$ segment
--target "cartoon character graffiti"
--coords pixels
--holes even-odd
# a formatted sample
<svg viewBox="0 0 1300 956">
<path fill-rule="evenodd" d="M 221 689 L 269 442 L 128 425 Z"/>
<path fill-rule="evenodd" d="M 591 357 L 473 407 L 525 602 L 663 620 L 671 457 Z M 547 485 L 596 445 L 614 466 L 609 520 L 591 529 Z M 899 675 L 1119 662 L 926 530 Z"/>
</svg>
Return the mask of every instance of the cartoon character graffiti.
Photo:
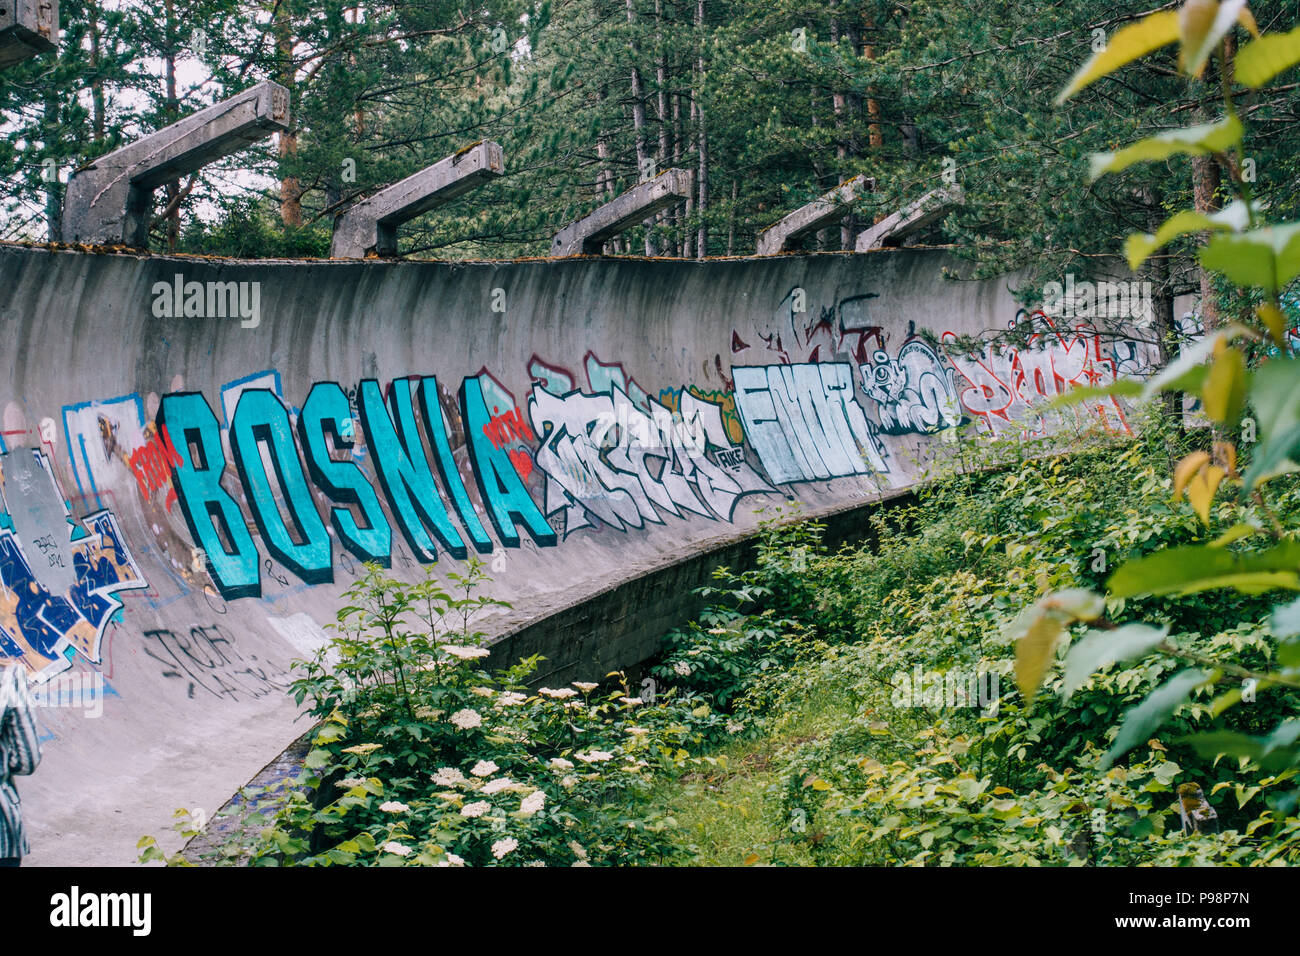
<svg viewBox="0 0 1300 956">
<path fill-rule="evenodd" d="M 913 339 L 905 343 L 892 360 L 882 348 L 872 354 L 872 363 L 860 366 L 865 393 L 878 405 L 882 431 L 888 435 L 929 434 L 960 424 L 962 417 L 954 373 L 931 347 L 919 339 Z"/>
</svg>

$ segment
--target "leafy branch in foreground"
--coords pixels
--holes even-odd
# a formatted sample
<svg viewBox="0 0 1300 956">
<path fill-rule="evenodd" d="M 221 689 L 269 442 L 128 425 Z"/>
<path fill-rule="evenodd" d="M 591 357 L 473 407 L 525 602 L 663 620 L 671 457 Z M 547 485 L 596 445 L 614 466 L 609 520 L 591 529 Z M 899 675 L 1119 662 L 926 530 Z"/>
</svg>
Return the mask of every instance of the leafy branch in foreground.
<svg viewBox="0 0 1300 956">
<path fill-rule="evenodd" d="M 1300 588 L 1300 543 L 1293 528 L 1281 525 L 1269 500 L 1273 478 L 1300 470 L 1300 365 L 1283 315 L 1281 296 L 1300 274 L 1300 222 L 1269 224 L 1251 194 L 1251 178 L 1242 174 L 1246 129 L 1235 105 L 1239 86 L 1251 90 L 1300 63 L 1300 28 L 1284 34 L 1261 34 L 1245 2 L 1190 0 L 1178 11 L 1160 11 L 1124 28 L 1076 74 L 1057 102 L 1144 56 L 1177 42 L 1180 69 L 1188 78 L 1201 78 L 1213 64 L 1221 82 L 1222 118 L 1155 136 L 1091 159 L 1093 180 L 1139 163 L 1164 161 L 1176 156 L 1211 157 L 1226 172 L 1235 197 L 1219 211 L 1179 210 L 1154 233 L 1130 236 L 1125 248 L 1132 269 L 1175 239 L 1200 233 L 1208 236 L 1197 253 L 1201 266 L 1238 286 L 1238 314 L 1228 327 L 1208 329 L 1204 340 L 1146 383 L 1144 399 L 1162 390 L 1199 394 L 1212 431 L 1211 448 L 1192 451 L 1176 465 L 1170 481 L 1175 498 L 1187 498 L 1206 533 L 1225 520 L 1231 527 L 1211 540 L 1160 549 L 1128 559 L 1106 580 L 1107 596 L 1080 590 L 1046 595 L 1026 611 L 1008 635 L 1018 641 L 1017 677 L 1025 697 L 1033 698 L 1072 624 L 1094 621 L 1098 625 L 1072 644 L 1065 658 L 1063 692 L 1067 699 L 1099 671 L 1115 663 L 1155 654 L 1193 665 L 1177 672 L 1127 712 L 1100 766 L 1104 769 L 1143 741 L 1205 687 L 1219 690 L 1209 710 L 1216 718 L 1269 687 L 1300 688 L 1300 600 L 1276 608 L 1269 630 L 1278 643 L 1269 668 L 1216 663 L 1169 640 L 1167 628 L 1134 621 L 1117 626 L 1102 614 L 1121 616 L 1129 602 L 1224 589 L 1248 596 Z M 1300 769 L 1300 721 L 1290 718 L 1262 737 L 1221 730 L 1191 735 L 1186 741 L 1204 755 L 1235 757 L 1293 778 Z M 1236 436 L 1257 437 L 1246 472 L 1239 471 Z M 1278 802 L 1278 809 L 1295 809 L 1298 794 L 1292 792 Z M 1252 37 L 1234 56 L 1236 28 Z"/>
</svg>

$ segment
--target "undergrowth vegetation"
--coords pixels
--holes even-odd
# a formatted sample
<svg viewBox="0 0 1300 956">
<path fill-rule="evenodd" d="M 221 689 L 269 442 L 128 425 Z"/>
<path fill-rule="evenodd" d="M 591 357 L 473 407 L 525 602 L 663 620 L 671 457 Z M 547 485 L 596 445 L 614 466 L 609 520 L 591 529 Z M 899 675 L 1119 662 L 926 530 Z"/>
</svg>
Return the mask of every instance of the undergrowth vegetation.
<svg viewBox="0 0 1300 956">
<path fill-rule="evenodd" d="M 685 634 L 676 635 L 658 672 L 667 678 L 686 663 L 689 686 L 708 693 L 720 678 L 701 669 L 724 646 L 741 650 L 748 667 L 743 676 L 723 675 L 721 685 L 757 741 L 731 748 L 731 769 L 694 774 L 660 791 L 665 804 L 685 820 L 678 837 L 699 862 L 812 862 L 828 864 L 1102 865 L 1296 862 L 1300 855 L 1294 767 L 1262 769 L 1257 761 L 1204 755 L 1185 738 L 1194 730 L 1218 729 L 1257 735 L 1297 715 L 1296 689 L 1241 681 L 1248 703 L 1217 716 L 1209 697 L 1196 696 L 1113 766 L 1104 759 L 1128 713 L 1180 666 L 1159 653 L 1101 670 L 1066 699 L 1063 668 L 1053 666 L 1032 705 L 1015 686 L 1016 620 L 1046 592 L 1099 588 L 1119 562 L 1166 546 L 1212 540 L 1223 528 L 1202 526 L 1190 506 L 1174 500 L 1167 458 L 1176 438 L 1153 423 L 1141 439 L 1080 455 L 1042 459 L 993 475 L 950 477 L 921 492 L 917 505 L 877 513 L 875 546 L 828 553 L 816 546 L 816 524 L 769 529 L 768 568 L 732 579 L 722 591 L 737 602 L 760 580 L 786 599 L 751 601 L 743 614 L 723 601 Z M 1277 592 L 1248 596 L 1221 590 L 1180 597 L 1107 602 L 1109 625 L 1138 621 L 1167 623 L 1169 642 L 1212 667 L 1265 669 L 1296 643 L 1279 641 L 1271 626 Z M 1300 491 L 1277 487 L 1278 521 L 1293 529 L 1300 520 Z M 1183 825 L 1203 794 L 1217 811 L 1217 829 Z M 765 820 L 758 837 L 747 817 Z"/>
<path fill-rule="evenodd" d="M 1266 864 L 1300 860 L 1295 767 L 1263 769 L 1259 761 L 1202 755 L 1185 737 L 1210 728 L 1257 735 L 1297 715 L 1298 691 L 1283 686 L 1249 687 L 1248 702 L 1217 716 L 1209 698 L 1195 695 L 1155 732 L 1110 767 L 1103 760 L 1126 715 L 1179 666 L 1161 653 L 1103 668 L 1065 699 L 1062 667 L 1054 663 L 1031 705 L 1015 685 L 1015 621 L 1044 594 L 1070 588 L 1098 589 L 1119 563 L 1160 548 L 1209 540 L 1223 530 L 1174 498 L 1167 465 L 1181 438 L 1152 421 L 1137 439 L 1079 454 L 1028 460 L 1011 469 L 939 479 L 909 504 L 877 511 L 870 543 L 829 552 L 819 523 L 778 512 L 765 521 L 753 570 L 721 570 L 701 593 L 708 605 L 696 621 L 665 636 L 662 654 L 636 690 L 618 673 L 602 681 L 548 687 L 540 657 L 489 674 L 474 617 L 489 605 L 482 566 L 473 562 L 453 593 L 430 581 L 412 587 L 373 567 L 355 584 L 332 645 L 306 667 L 293 692 L 321 722 L 305 769 L 288 798 L 259 808 L 256 793 L 245 793 L 238 826 L 200 862 L 264 865 L 570 865 L 758 862 L 869 865 Z M 1108 601 L 1105 615 L 1117 628 L 1132 620 L 1168 624 L 1168 640 L 1211 666 L 1267 668 L 1288 647 L 1271 629 L 1275 595 L 1216 590 L 1187 596 Z M 1300 524 L 1300 486 L 1289 476 L 1274 483 L 1274 517 L 1287 528 Z M 1187 833 L 1181 803 L 1198 787 L 1217 812 L 1217 829 Z M 151 838 L 144 838 L 144 859 L 166 859 Z M 1222 524 L 1242 517 L 1225 503 Z"/>
</svg>

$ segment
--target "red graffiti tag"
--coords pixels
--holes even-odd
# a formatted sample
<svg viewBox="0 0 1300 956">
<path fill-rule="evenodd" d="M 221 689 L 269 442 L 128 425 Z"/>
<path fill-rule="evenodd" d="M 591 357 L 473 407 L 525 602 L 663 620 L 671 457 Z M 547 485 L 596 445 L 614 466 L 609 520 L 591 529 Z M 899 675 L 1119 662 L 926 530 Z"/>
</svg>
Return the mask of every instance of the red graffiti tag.
<svg viewBox="0 0 1300 956">
<path fill-rule="evenodd" d="M 507 453 L 513 466 L 522 480 L 527 481 L 534 467 L 534 463 L 532 457 L 526 450 L 520 449 L 510 449 Z"/>
<path fill-rule="evenodd" d="M 136 449 L 128 456 L 127 461 L 136 478 L 141 495 L 147 500 L 161 487 L 169 486 L 165 504 L 168 512 L 177 498 L 175 490 L 170 486 L 172 469 L 184 463 L 173 445 L 164 427 L 157 432 L 149 435 L 144 445 Z"/>
<path fill-rule="evenodd" d="M 522 416 L 517 408 L 513 408 L 508 411 L 494 416 L 483 427 L 483 431 L 495 447 L 499 449 L 515 441 L 531 442 L 536 440 L 534 434 L 529 424 Z"/>
</svg>

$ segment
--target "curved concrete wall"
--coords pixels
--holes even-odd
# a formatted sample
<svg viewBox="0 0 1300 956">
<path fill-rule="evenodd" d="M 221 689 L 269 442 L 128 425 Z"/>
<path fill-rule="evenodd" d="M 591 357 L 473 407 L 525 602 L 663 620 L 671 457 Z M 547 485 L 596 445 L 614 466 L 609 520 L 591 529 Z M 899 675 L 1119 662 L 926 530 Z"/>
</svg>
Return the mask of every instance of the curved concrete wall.
<svg viewBox="0 0 1300 956">
<path fill-rule="evenodd" d="M 944 360 L 917 333 L 972 334 L 1018 321 L 1007 281 L 945 281 L 941 271 L 963 265 L 940 250 L 704 261 L 586 259 L 479 263 L 235 261 L 99 254 L 0 245 L 0 364 L 5 512 L 0 521 L 0 657 L 23 661 L 44 701 L 45 763 L 23 787 L 36 863 L 129 862 L 141 833 L 163 834 L 177 806 L 214 809 L 304 729 L 285 693 L 291 661 L 317 647 L 363 557 L 379 557 L 404 576 L 460 569 L 459 555 L 480 552 L 512 610 L 484 623 L 523 654 L 530 624 L 587 600 L 751 534 L 763 509 L 796 498 L 810 514 L 841 512 L 915 483 L 935 457 L 951 452 L 949 424 L 973 420 L 983 432 L 1014 435 L 1035 427 L 1031 406 L 1076 383 L 1105 382 L 1150 360 L 1138 345 L 1100 341 L 1087 330 L 1038 324 L 1037 348 Z M 602 639 L 597 625 L 570 640 L 551 634 L 547 671 L 566 681 L 643 659 L 654 628 L 629 626 Z M 1119 405 L 1098 401 L 1079 413 L 1114 430 L 1128 428 Z"/>
</svg>

